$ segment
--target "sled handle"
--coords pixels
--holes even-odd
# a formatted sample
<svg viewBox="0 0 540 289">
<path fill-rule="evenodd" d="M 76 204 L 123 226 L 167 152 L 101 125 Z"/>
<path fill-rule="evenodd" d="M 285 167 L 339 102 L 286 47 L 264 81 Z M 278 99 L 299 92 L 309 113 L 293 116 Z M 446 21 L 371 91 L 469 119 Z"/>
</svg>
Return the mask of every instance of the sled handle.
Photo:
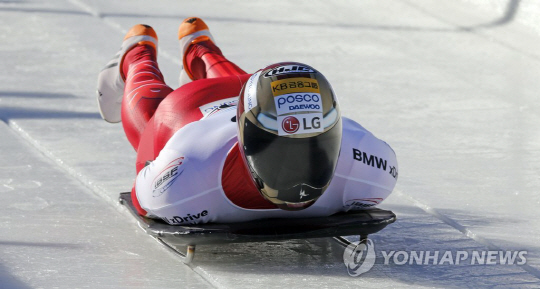
<svg viewBox="0 0 540 289">
<path fill-rule="evenodd" d="M 187 245 L 187 248 L 185 252 L 186 253 L 182 252 L 175 247 L 168 244 L 159 238 L 158 237 L 154 237 L 155 239 L 167 249 L 171 252 L 178 256 L 184 264 L 190 264 L 192 261 L 194 257 L 195 251 L 195 245 Z"/>
<path fill-rule="evenodd" d="M 349 245 L 353 243 L 351 242 L 345 238 L 341 236 L 333 237 L 333 239 L 339 243 L 341 245 L 345 247 L 346 247 Z M 367 241 L 368 235 L 360 235 L 359 241 L 361 241 L 358 243 L 366 243 Z"/>
</svg>

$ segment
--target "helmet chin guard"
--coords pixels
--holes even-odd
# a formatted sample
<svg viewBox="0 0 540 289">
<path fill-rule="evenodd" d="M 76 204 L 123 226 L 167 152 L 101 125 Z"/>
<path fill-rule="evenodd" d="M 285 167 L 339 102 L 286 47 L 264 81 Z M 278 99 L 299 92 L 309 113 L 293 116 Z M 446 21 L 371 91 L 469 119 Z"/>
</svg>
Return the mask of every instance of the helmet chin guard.
<svg viewBox="0 0 540 289">
<path fill-rule="evenodd" d="M 285 62 L 271 65 L 256 72 L 245 84 L 240 94 L 237 114 L 238 124 L 238 138 L 240 150 L 255 183 L 263 197 L 285 210 L 300 210 L 309 207 L 324 193 L 332 178 L 336 167 L 341 145 L 342 130 L 341 115 L 336 97 L 329 83 L 321 73 L 306 64 L 292 62 Z"/>
</svg>

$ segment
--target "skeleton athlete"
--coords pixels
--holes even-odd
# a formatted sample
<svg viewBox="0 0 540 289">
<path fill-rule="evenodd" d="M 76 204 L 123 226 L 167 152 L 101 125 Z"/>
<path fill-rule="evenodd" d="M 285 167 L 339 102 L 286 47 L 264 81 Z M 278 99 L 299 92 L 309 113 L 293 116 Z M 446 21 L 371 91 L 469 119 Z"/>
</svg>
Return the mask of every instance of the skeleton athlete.
<svg viewBox="0 0 540 289">
<path fill-rule="evenodd" d="M 122 122 L 126 136 L 137 153 L 136 171 L 137 175 L 131 196 L 139 214 L 151 218 L 158 218 L 172 225 L 218 222 L 240 222 L 265 218 L 289 218 L 327 216 L 343 211 L 363 209 L 377 205 L 391 193 L 396 183 L 398 170 L 395 153 L 390 147 L 353 120 L 341 116 L 338 100 L 326 78 L 317 70 L 309 65 L 293 62 L 285 62 L 269 65 L 252 74 L 248 74 L 223 56 L 207 26 L 200 18 L 186 18 L 179 27 L 179 36 L 183 65 L 180 77 L 181 87 L 175 90 L 166 85 L 156 61 L 158 38 L 154 30 L 148 25 L 135 25 L 126 35 L 119 52 L 100 73 L 98 80 L 98 102 L 102 117 L 109 122 Z"/>
</svg>

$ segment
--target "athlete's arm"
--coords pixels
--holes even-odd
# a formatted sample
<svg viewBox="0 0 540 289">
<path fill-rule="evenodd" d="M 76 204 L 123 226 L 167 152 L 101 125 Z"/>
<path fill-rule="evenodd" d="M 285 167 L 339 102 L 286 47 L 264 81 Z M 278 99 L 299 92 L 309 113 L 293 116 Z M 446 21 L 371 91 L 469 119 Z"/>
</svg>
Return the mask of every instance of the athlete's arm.
<svg viewBox="0 0 540 289">
<path fill-rule="evenodd" d="M 158 157 L 139 172 L 135 182 L 134 194 L 136 194 L 137 200 L 143 210 L 147 212 L 146 217 L 157 217 L 153 210 L 156 206 L 160 206 L 162 201 L 164 206 L 166 201 L 158 198 L 168 191 L 181 173 L 183 168 L 182 165 L 185 159 L 179 152 L 169 149 L 163 149 Z"/>
<path fill-rule="evenodd" d="M 348 173 L 341 171 L 342 177 L 346 179 L 343 196 L 343 205 L 345 210 L 356 209 L 361 209 L 374 206 L 378 204 L 388 197 L 393 190 L 397 181 L 398 173 L 398 167 L 396 155 L 392 148 L 385 142 L 377 138 L 371 133 L 354 121 L 344 118 L 344 136 L 342 144 L 340 159 L 347 163 Z"/>
</svg>

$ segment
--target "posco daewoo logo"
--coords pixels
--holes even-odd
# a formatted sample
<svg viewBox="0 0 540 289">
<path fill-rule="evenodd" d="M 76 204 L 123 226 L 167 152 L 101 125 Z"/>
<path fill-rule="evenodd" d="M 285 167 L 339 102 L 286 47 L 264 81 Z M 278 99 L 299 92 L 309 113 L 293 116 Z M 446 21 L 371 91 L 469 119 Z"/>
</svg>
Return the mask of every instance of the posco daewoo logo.
<svg viewBox="0 0 540 289">
<path fill-rule="evenodd" d="M 282 115 L 287 114 L 293 112 L 323 112 L 321 98 L 320 94 L 316 93 L 306 93 L 304 94 L 286 94 L 279 96 L 275 98 L 276 111 L 278 115 Z"/>
</svg>

